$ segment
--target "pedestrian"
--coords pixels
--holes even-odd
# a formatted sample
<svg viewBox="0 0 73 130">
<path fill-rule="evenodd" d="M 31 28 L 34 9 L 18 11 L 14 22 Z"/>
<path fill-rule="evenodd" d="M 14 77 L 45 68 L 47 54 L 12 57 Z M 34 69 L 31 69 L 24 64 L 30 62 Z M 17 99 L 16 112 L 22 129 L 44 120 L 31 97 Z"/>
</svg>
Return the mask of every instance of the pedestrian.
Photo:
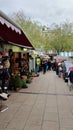
<svg viewBox="0 0 73 130">
<path fill-rule="evenodd" d="M 9 81 L 10 77 L 9 70 L 10 64 L 9 60 L 9 56 L 8 56 L 4 54 L 2 58 L 3 68 L 3 78 L 2 82 L 3 92 L 7 93 L 8 95 L 9 93 L 8 94 L 9 87 Z"/>
<path fill-rule="evenodd" d="M 68 77 L 69 77 L 68 83 L 70 88 L 70 92 L 71 90 L 71 89 L 73 86 L 73 70 L 70 70 Z"/>
<path fill-rule="evenodd" d="M 49 58 L 47 62 L 48 68 L 48 70 L 51 70 L 51 63 L 50 59 Z"/>
<path fill-rule="evenodd" d="M 36 64 L 38 69 L 38 73 L 40 70 L 40 66 L 41 62 L 40 57 L 37 57 L 36 60 Z"/>
<path fill-rule="evenodd" d="M 39 69 L 37 63 L 35 67 L 35 72 L 38 73 Z"/>
<path fill-rule="evenodd" d="M 46 72 L 47 61 L 44 59 L 43 58 L 42 64 L 43 74 L 47 73 Z"/>
<path fill-rule="evenodd" d="M 2 59 L 3 54 L 4 53 L 0 52 L 0 86 L 2 90 L 3 93 L 4 89 L 4 88 L 2 84 L 3 80 L 4 72 Z"/>
<path fill-rule="evenodd" d="M 62 64 L 60 63 L 58 63 L 58 76 L 61 77 L 62 73 Z"/>
</svg>

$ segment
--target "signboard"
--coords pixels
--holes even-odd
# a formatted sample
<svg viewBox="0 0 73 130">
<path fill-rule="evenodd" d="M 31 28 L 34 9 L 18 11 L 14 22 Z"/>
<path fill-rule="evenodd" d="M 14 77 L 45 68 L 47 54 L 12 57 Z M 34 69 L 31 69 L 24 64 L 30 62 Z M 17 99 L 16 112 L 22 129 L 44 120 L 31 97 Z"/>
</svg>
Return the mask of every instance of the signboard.
<svg viewBox="0 0 73 130">
<path fill-rule="evenodd" d="M 60 51 L 59 56 L 69 57 L 73 57 L 73 52 L 61 52 Z"/>
</svg>

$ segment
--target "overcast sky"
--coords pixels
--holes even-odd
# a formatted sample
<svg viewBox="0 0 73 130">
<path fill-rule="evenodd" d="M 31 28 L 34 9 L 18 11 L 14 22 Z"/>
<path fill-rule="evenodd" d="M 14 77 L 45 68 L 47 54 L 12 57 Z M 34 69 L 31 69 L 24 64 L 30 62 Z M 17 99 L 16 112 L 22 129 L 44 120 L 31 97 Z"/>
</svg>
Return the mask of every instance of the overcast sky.
<svg viewBox="0 0 73 130">
<path fill-rule="evenodd" d="M 21 10 L 23 11 L 25 15 L 29 17 L 33 20 L 37 21 L 44 25 L 50 26 L 54 23 L 59 24 L 66 21 L 71 22 L 73 22 L 73 0 L 0 0 L 0 10 L 4 12 L 5 14 L 9 16 L 10 15 L 15 12 L 17 12 Z"/>
</svg>

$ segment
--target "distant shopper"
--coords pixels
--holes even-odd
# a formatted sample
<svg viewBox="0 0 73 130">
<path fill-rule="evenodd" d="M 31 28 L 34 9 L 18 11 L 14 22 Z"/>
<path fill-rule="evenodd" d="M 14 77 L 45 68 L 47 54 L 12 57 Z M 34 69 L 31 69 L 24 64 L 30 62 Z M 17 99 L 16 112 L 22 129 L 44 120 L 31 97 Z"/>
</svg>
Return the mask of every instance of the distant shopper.
<svg viewBox="0 0 73 130">
<path fill-rule="evenodd" d="M 48 68 L 48 70 L 51 70 L 51 62 L 50 58 L 47 62 Z"/>
<path fill-rule="evenodd" d="M 69 77 L 70 85 L 70 91 L 73 86 L 73 70 L 70 70 L 68 77 Z"/>
<path fill-rule="evenodd" d="M 58 63 L 58 76 L 61 77 L 62 73 L 62 64 L 60 63 Z"/>
<path fill-rule="evenodd" d="M 43 74 L 47 73 L 46 72 L 47 61 L 44 59 L 43 58 L 42 64 Z"/>
<path fill-rule="evenodd" d="M 35 72 L 38 73 L 39 69 L 37 63 L 35 67 Z"/>
<path fill-rule="evenodd" d="M 36 64 L 38 69 L 38 73 L 40 70 L 40 66 L 41 62 L 40 57 L 37 57 L 36 60 Z"/>
</svg>

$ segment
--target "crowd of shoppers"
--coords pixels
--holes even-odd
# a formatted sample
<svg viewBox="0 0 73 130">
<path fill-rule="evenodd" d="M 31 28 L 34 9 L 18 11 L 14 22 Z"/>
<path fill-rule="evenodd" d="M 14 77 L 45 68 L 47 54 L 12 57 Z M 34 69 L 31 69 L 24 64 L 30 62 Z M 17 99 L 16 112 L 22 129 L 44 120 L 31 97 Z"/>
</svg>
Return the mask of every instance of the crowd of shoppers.
<svg viewBox="0 0 73 130">
<path fill-rule="evenodd" d="M 56 75 L 57 73 L 58 77 L 62 77 L 65 81 L 65 83 L 66 81 L 69 86 L 69 90 L 71 90 L 73 86 L 73 63 L 71 61 L 67 61 L 66 59 L 66 62 L 63 58 L 63 60 L 59 62 L 57 60 L 56 63 Z"/>
<path fill-rule="evenodd" d="M 44 58 L 41 60 L 41 67 L 44 75 L 46 72 L 46 71 L 50 70 L 48 71 L 52 70 L 56 72 L 56 76 L 57 74 L 59 78 L 63 78 L 65 81 L 66 82 L 69 84 L 70 89 L 70 91 L 73 85 L 73 63 L 69 61 L 65 60 L 67 59 L 56 60 L 58 59 L 51 60 L 49 57 L 48 59 Z M 67 69 L 69 70 L 66 71 L 65 61 L 66 62 L 67 62 L 68 66 Z M 71 66 L 72 66 L 72 67 L 71 68 Z M 67 71 L 68 71 L 68 72 L 67 73 Z M 65 76 L 66 76 L 66 77 L 65 78 Z M 66 78 L 68 79 L 65 79 Z"/>
</svg>

